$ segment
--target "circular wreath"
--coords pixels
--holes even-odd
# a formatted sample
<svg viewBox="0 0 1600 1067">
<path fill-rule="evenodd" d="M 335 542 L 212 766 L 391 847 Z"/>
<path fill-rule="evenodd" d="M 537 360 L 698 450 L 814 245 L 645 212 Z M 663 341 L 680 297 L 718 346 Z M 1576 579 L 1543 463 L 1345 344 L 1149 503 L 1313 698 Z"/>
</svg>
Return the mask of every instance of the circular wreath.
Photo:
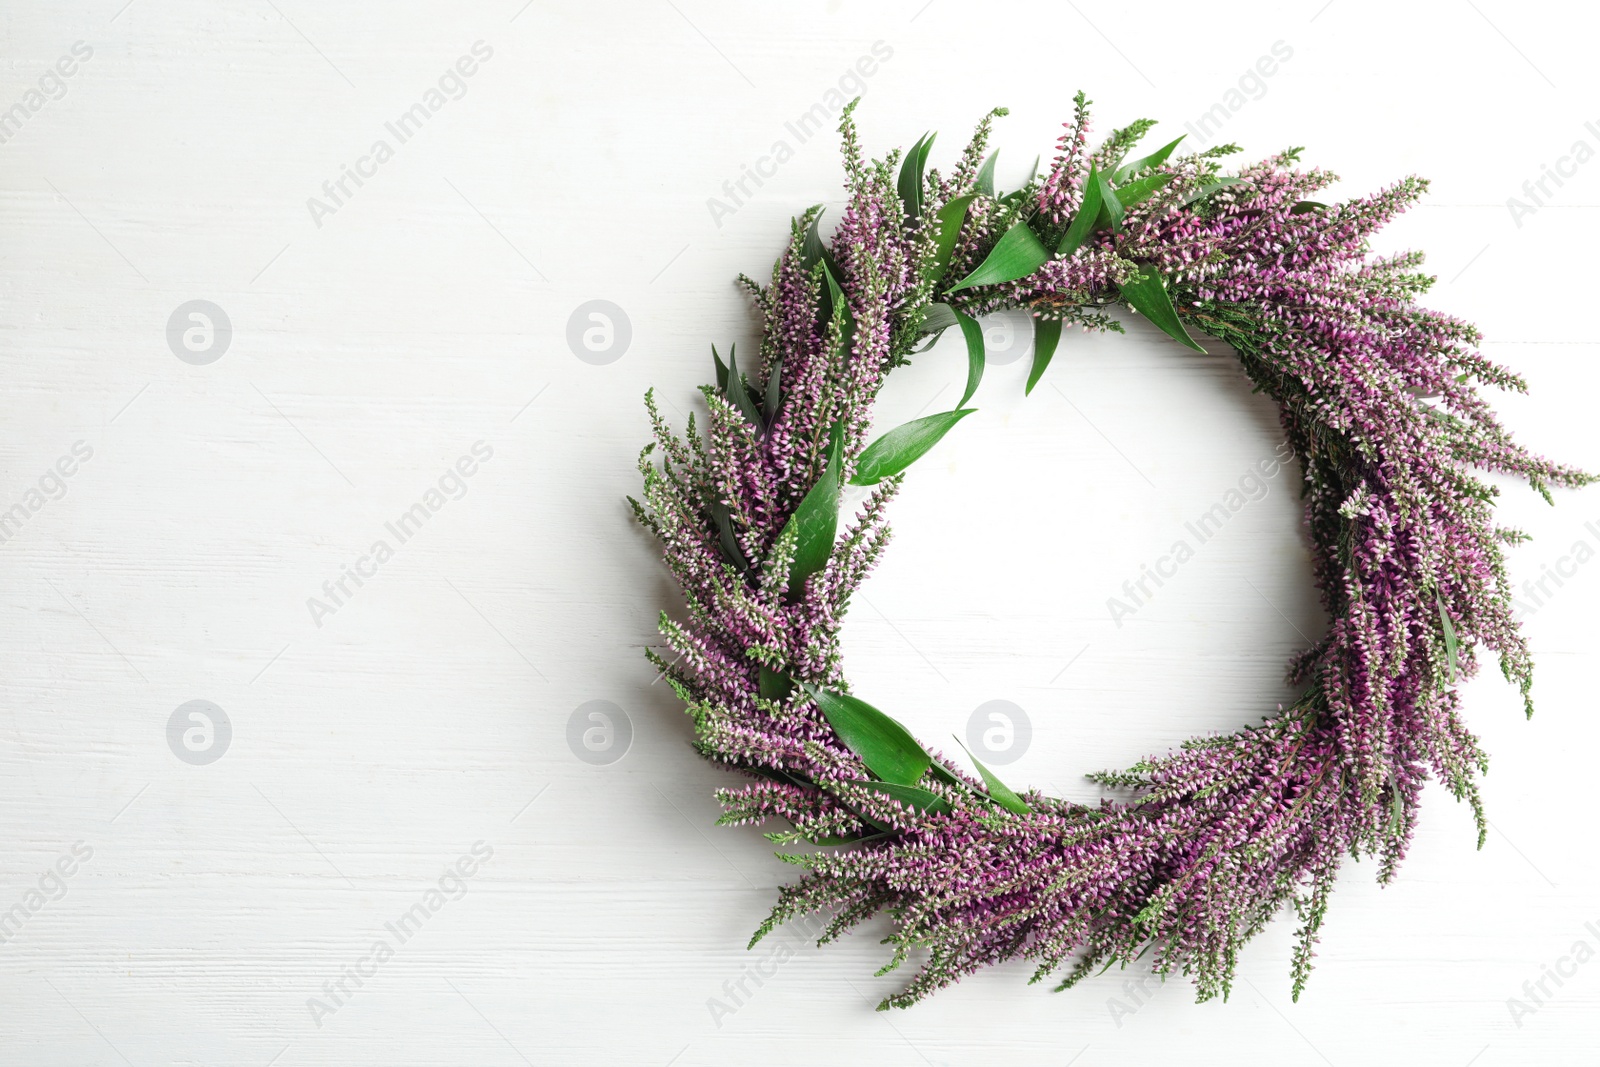
<svg viewBox="0 0 1600 1067">
<path fill-rule="evenodd" d="M 647 653 L 689 707 L 699 752 L 757 780 L 717 792 L 729 825 L 788 820 L 774 842 L 822 846 L 779 856 L 804 868 L 750 942 L 801 914 L 826 913 L 823 944 L 883 910 L 893 919 L 891 970 L 916 951 L 921 970 L 879 1007 L 905 1006 L 979 968 L 1018 956 L 1037 963 L 1036 982 L 1075 959 L 1060 986 L 1149 952 L 1154 972 L 1191 975 L 1201 1000 L 1229 992 L 1241 946 L 1290 902 L 1301 920 L 1291 971 L 1299 998 L 1342 857 L 1377 856 L 1381 883 L 1391 880 L 1413 834 L 1423 782 L 1433 775 L 1474 809 L 1482 847 L 1486 825 L 1475 780 L 1487 758 L 1461 718 L 1455 680 L 1476 672 L 1478 647 L 1493 651 L 1530 712 L 1531 658 L 1513 615 L 1502 547 L 1526 536 L 1492 523 L 1493 488 L 1470 469 L 1518 475 L 1540 493 L 1593 480 L 1515 445 L 1474 386 L 1525 389 L 1522 379 L 1478 354 L 1473 326 L 1414 303 L 1434 280 L 1418 271 L 1421 254 L 1369 257 L 1365 239 L 1421 195 L 1427 183 L 1410 177 L 1373 195 L 1329 206 L 1306 198 L 1336 179 L 1329 171 L 1296 169 L 1297 149 L 1223 175 L 1231 144 L 1177 156 L 1178 141 L 1129 161 L 1150 121 L 1140 119 L 1087 150 L 1088 102 L 1080 93 L 1049 172 L 1002 196 L 983 154 L 996 110 L 983 120 L 948 179 L 927 166 L 932 135 L 880 161 L 863 159 L 849 105 L 840 122 L 849 201 L 830 243 L 819 237 L 820 207 L 801 215 L 766 287 L 741 277 L 764 318 L 760 359 L 748 374 L 718 354 L 703 441 L 693 422 L 679 438 L 646 395 L 655 440 L 641 455 L 645 497 L 633 510 L 659 538 L 688 610 L 659 624 L 673 657 Z M 1260 723 L 1090 778 L 1113 793 L 1093 806 L 1011 789 L 974 759 L 978 775 L 918 742 L 895 720 L 848 693 L 838 641 L 849 600 L 888 544 L 886 509 L 908 467 L 965 416 L 984 369 L 980 314 L 1026 308 L 1036 323 L 1030 390 L 1047 367 L 1065 325 L 1121 331 L 1110 307 L 1126 306 L 1194 350 L 1193 330 L 1231 345 L 1253 385 L 1273 398 L 1300 468 L 1316 583 L 1332 625 L 1288 669 L 1303 695 Z M 897 427 L 867 444 L 873 403 L 887 373 L 950 326 L 966 336 L 967 386 L 956 408 Z M 840 492 L 845 483 L 876 486 L 839 537 Z"/>
</svg>

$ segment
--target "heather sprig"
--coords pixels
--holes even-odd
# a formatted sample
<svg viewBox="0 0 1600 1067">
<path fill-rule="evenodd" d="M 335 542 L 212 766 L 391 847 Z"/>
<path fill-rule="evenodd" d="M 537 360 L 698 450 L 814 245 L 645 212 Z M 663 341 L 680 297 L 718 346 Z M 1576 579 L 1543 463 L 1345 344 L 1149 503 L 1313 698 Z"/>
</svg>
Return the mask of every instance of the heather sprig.
<svg viewBox="0 0 1600 1067">
<path fill-rule="evenodd" d="M 830 240 L 822 238 L 820 207 L 801 215 L 767 285 L 742 278 L 763 321 L 760 360 L 720 367 L 702 428 L 676 435 L 646 397 L 654 442 L 640 457 L 644 499 L 633 503 L 685 597 L 683 618 L 660 621 L 671 656 L 647 653 L 690 710 L 700 753 L 752 779 L 719 792 L 726 824 L 788 823 L 770 839 L 822 847 L 781 856 L 802 869 L 755 937 L 805 913 L 827 913 L 824 943 L 882 912 L 893 922 L 888 970 L 915 959 L 917 972 L 881 1006 L 906 1006 L 971 972 L 1011 958 L 1032 961 L 1037 981 L 1065 970 L 1061 989 L 1104 967 L 1145 959 L 1157 974 L 1190 976 L 1201 999 L 1229 994 L 1242 944 L 1289 906 L 1300 919 L 1290 973 L 1295 997 L 1304 989 L 1335 879 L 1345 857 L 1375 856 L 1380 880 L 1392 879 L 1413 835 L 1424 781 L 1435 777 L 1487 827 L 1476 783 L 1488 759 L 1463 721 L 1455 685 L 1492 653 L 1531 709 L 1532 661 L 1514 615 L 1503 547 L 1525 536 L 1494 524 L 1495 489 L 1478 472 L 1515 475 L 1543 494 L 1593 478 L 1529 453 L 1500 424 L 1479 388 L 1526 389 L 1518 376 L 1481 356 L 1473 327 L 1416 303 L 1431 283 L 1418 253 L 1373 257 L 1367 239 L 1426 192 L 1417 177 L 1331 206 L 1310 198 L 1335 180 L 1331 172 L 1299 168 L 1297 148 L 1223 174 L 1231 144 L 1185 155 L 1166 147 L 1129 162 L 1150 121 L 1136 120 L 1089 151 L 1089 102 L 1080 92 L 1047 174 L 1008 194 L 994 188 L 982 161 L 996 111 L 985 117 L 946 180 L 925 167 L 930 139 L 878 161 L 862 155 L 850 106 L 841 120 L 848 200 Z M 1112 308 L 1128 308 L 1191 347 L 1195 331 L 1230 347 L 1254 386 L 1274 399 L 1301 472 L 1314 577 L 1332 625 L 1289 665 L 1301 698 L 1261 722 L 1094 776 L 1108 795 L 1091 806 L 1009 789 L 992 773 L 927 751 L 891 718 L 850 693 L 838 646 L 843 617 L 888 543 L 887 507 L 911 464 L 963 419 L 966 402 L 867 442 L 874 402 L 887 373 L 953 325 L 968 341 L 970 394 L 983 375 L 982 313 L 1021 307 L 1035 316 L 1036 382 L 1066 325 L 1120 330 Z M 839 484 L 852 478 L 877 486 L 848 522 L 838 516 Z"/>
</svg>

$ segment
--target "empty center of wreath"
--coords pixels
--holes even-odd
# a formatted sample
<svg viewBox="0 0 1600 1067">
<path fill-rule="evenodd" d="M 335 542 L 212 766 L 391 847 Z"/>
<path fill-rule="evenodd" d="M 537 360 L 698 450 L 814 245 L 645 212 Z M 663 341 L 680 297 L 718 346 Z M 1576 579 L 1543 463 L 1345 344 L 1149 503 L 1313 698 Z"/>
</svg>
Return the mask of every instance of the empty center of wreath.
<svg viewBox="0 0 1600 1067">
<path fill-rule="evenodd" d="M 1123 316 L 1127 336 L 1075 333 L 1063 336 L 1049 375 L 1032 397 L 1022 396 L 1032 354 L 1031 331 L 1021 312 L 981 319 L 989 346 L 1015 339 L 1014 358 L 986 370 L 978 411 L 921 463 L 895 501 L 894 545 L 854 599 L 841 642 L 858 692 L 896 694 L 896 714 L 918 737 L 948 739 L 953 732 L 984 762 L 1007 767 L 1013 784 L 1042 786 L 1078 800 L 1099 795 L 1074 769 L 1127 765 L 1155 745 L 1175 744 L 1197 732 L 1233 728 L 1242 714 L 1263 714 L 1298 695 L 1284 680 L 1285 663 L 1326 628 L 1304 546 L 1298 468 L 1284 447 L 1275 404 L 1250 390 L 1232 355 L 1184 352 L 1135 316 Z M 936 407 L 962 365 L 961 340 L 948 337 L 893 374 L 876 401 L 875 428 L 888 429 Z"/>
</svg>

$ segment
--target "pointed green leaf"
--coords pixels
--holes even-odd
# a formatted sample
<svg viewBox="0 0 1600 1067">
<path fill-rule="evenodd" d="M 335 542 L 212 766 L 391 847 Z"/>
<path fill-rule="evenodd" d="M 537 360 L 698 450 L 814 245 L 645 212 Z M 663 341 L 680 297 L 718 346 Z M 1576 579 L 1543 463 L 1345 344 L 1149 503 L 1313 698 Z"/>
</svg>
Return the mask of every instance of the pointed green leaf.
<svg viewBox="0 0 1600 1067">
<path fill-rule="evenodd" d="M 920 813 L 927 814 L 941 814 L 951 811 L 951 806 L 944 798 L 929 790 L 917 786 L 865 780 L 852 780 L 850 784 L 881 793 Z"/>
<path fill-rule="evenodd" d="M 807 839 L 811 844 L 819 846 L 834 846 L 863 843 L 893 836 L 890 831 L 881 831 L 873 834 L 857 835 L 827 835 L 820 837 Z"/>
<path fill-rule="evenodd" d="M 978 770 L 988 789 L 990 797 L 1005 810 L 1021 815 L 1032 813 L 1032 808 L 980 761 L 958 739 L 956 739 Z"/>
<path fill-rule="evenodd" d="M 898 191 L 909 218 L 914 220 L 920 217 L 923 208 L 924 176 L 926 161 L 936 134 L 931 132 L 923 135 L 907 153 L 902 164 L 898 180 Z"/>
<path fill-rule="evenodd" d="M 860 455 L 850 484 L 871 485 L 901 472 L 926 453 L 952 428 L 975 409 L 961 409 L 923 417 L 901 425 L 874 440 Z"/>
<path fill-rule="evenodd" d="M 744 417 L 748 421 L 754 425 L 758 433 L 764 429 L 760 414 L 746 387 L 743 375 L 739 372 L 736 362 L 736 346 L 730 346 L 730 354 L 728 365 L 726 396 L 729 401 Z"/>
<path fill-rule="evenodd" d="M 766 420 L 769 425 L 776 416 L 781 398 L 782 357 L 778 357 L 774 361 L 765 386 L 763 405 Z"/>
<path fill-rule="evenodd" d="M 951 291 L 982 285 L 993 285 L 1024 278 L 1038 270 L 1051 256 L 1025 222 L 1018 222 L 1005 232 L 981 264 L 965 278 L 952 287 Z"/>
<path fill-rule="evenodd" d="M 1057 255 L 1070 255 L 1078 249 L 1090 235 L 1101 208 L 1101 184 L 1096 165 L 1091 163 L 1090 172 L 1085 181 L 1083 199 L 1067 230 L 1058 245 Z"/>
<path fill-rule="evenodd" d="M 719 542 L 725 556 L 742 571 L 749 570 L 749 563 L 733 531 L 730 512 L 727 504 L 721 501 L 714 501 L 711 506 L 713 519 L 718 529 Z"/>
<path fill-rule="evenodd" d="M 847 353 L 853 346 L 856 325 L 853 313 L 836 278 L 835 269 L 828 257 L 824 259 L 823 271 L 826 283 L 826 305 L 830 319 L 836 309 L 841 309 L 844 317 L 841 339 L 843 350 Z"/>
<path fill-rule="evenodd" d="M 1095 225 L 1097 229 L 1108 229 L 1115 233 L 1121 233 L 1123 214 L 1123 205 L 1118 195 L 1105 175 L 1099 174 L 1098 181 L 1101 204 Z"/>
<path fill-rule="evenodd" d="M 1025 395 L 1029 394 L 1041 378 L 1052 359 L 1061 338 L 1063 324 L 1061 320 L 1037 318 L 1034 320 L 1035 330 L 1034 358 L 1025 389 Z"/>
<path fill-rule="evenodd" d="M 933 303 L 929 305 L 921 326 L 921 335 L 927 335 L 933 333 L 939 333 L 948 328 L 958 324 L 954 311 L 949 305 L 942 303 Z"/>
<path fill-rule="evenodd" d="M 769 700 L 780 701 L 786 698 L 792 690 L 793 683 L 789 677 L 777 672 L 762 664 L 759 668 L 758 682 L 760 695 L 764 698 Z"/>
<path fill-rule="evenodd" d="M 942 278 L 948 268 L 951 257 L 969 206 L 975 198 L 974 193 L 954 198 L 941 207 L 936 216 L 939 224 L 934 262 L 930 272 L 935 283 Z"/>
<path fill-rule="evenodd" d="M 1182 203 L 1187 205 L 1207 197 L 1223 189 L 1240 184 L 1248 184 L 1245 180 L 1234 177 L 1222 177 L 1211 183 L 1207 184 L 1185 196 Z"/>
<path fill-rule="evenodd" d="M 819 231 L 819 223 L 823 212 L 818 210 L 806 232 L 802 248 L 802 266 L 808 271 L 821 261 L 825 250 Z"/>
<path fill-rule="evenodd" d="M 1181 134 L 1180 137 L 1149 154 L 1116 169 L 1112 176 L 1112 184 L 1121 185 L 1126 179 L 1144 169 L 1162 165 L 1184 138 Z"/>
<path fill-rule="evenodd" d="M 1191 337 L 1178 317 L 1161 276 L 1150 268 L 1145 268 L 1144 273 L 1119 286 L 1122 297 L 1135 310 L 1142 314 L 1171 337 L 1195 351 L 1205 353 L 1205 349 Z"/>
<path fill-rule="evenodd" d="M 952 308 L 965 339 L 969 362 L 967 382 L 963 395 L 957 405 L 957 409 L 964 408 L 978 387 L 985 369 L 985 349 L 982 329 L 977 320 L 958 310 Z"/>
<path fill-rule="evenodd" d="M 1456 681 L 1458 664 L 1458 640 L 1454 625 L 1442 599 L 1436 595 L 1436 603 L 1441 623 L 1448 661 L 1449 680 L 1452 684 Z"/>
<path fill-rule="evenodd" d="M 1390 833 L 1397 833 L 1403 821 L 1403 799 L 1395 776 L 1391 770 L 1389 777 L 1389 784 L 1391 791 L 1391 809 L 1388 829 Z"/>
<path fill-rule="evenodd" d="M 792 597 L 799 594 L 807 578 L 823 569 L 831 553 L 837 532 L 842 458 L 842 431 L 836 424 L 831 435 L 827 465 L 822 475 L 807 493 L 786 524 L 785 531 L 792 525 L 795 530 L 795 553 L 788 580 L 788 590 Z"/>
<path fill-rule="evenodd" d="M 976 176 L 975 187 L 978 192 L 991 198 L 995 197 L 994 174 L 998 153 L 998 149 L 987 157 Z"/>
<path fill-rule="evenodd" d="M 931 764 L 931 758 L 905 727 L 889 716 L 855 697 L 836 693 L 801 681 L 800 686 L 815 702 L 842 743 L 856 755 L 870 771 L 885 782 L 911 786 L 918 782 Z"/>
<path fill-rule="evenodd" d="M 1157 173 L 1132 180 L 1117 190 L 1117 195 L 1124 208 L 1133 206 L 1148 198 L 1171 181 L 1175 175 L 1168 173 Z"/>
<path fill-rule="evenodd" d="M 1325 203 L 1307 200 L 1302 200 L 1294 204 L 1291 208 L 1289 214 L 1293 215 L 1302 214 L 1310 212 L 1323 212 L 1327 210 L 1327 206 Z"/>
<path fill-rule="evenodd" d="M 728 369 L 721 359 L 714 344 L 712 345 L 716 374 L 717 388 L 719 393 L 726 395 L 728 384 Z"/>
</svg>

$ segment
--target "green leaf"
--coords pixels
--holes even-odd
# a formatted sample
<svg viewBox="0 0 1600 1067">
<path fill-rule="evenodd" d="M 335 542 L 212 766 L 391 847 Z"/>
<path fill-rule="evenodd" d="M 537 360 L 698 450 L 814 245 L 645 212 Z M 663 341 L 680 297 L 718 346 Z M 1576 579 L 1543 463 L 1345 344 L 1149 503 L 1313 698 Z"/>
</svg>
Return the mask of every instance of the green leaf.
<svg viewBox="0 0 1600 1067">
<path fill-rule="evenodd" d="M 926 162 L 936 134 L 931 132 L 923 135 L 907 153 L 902 164 L 898 180 L 898 192 L 905 206 L 908 217 L 914 220 L 920 217 L 923 208 L 924 174 Z"/>
<path fill-rule="evenodd" d="M 791 596 L 799 595 L 807 578 L 824 568 L 831 553 L 837 532 L 842 458 L 842 430 L 836 423 L 831 435 L 827 465 L 822 475 L 807 493 L 786 524 L 785 531 L 792 525 L 795 530 L 795 553 L 788 580 L 788 589 Z"/>
<path fill-rule="evenodd" d="M 948 328 L 959 324 L 954 311 L 949 305 L 942 303 L 933 303 L 929 305 L 922 323 L 921 330 L 922 335 L 939 333 Z"/>
<path fill-rule="evenodd" d="M 931 791 L 917 786 L 865 780 L 852 780 L 850 784 L 881 793 L 921 813 L 928 814 L 941 814 L 951 811 L 951 805 L 942 797 Z"/>
<path fill-rule="evenodd" d="M 954 247 L 971 202 L 976 198 L 974 193 L 951 199 L 941 207 L 936 216 L 939 226 L 934 264 L 931 269 L 932 280 L 937 283 L 947 271 Z"/>
<path fill-rule="evenodd" d="M 763 407 L 766 420 L 769 425 L 775 419 L 781 398 L 781 387 L 782 361 L 781 356 L 775 359 L 766 384 L 763 402 Z"/>
<path fill-rule="evenodd" d="M 719 393 L 726 395 L 728 384 L 728 369 L 721 359 L 714 344 L 712 345 L 716 374 L 717 388 Z"/>
<path fill-rule="evenodd" d="M 814 268 L 816 264 L 822 260 L 825 249 L 819 233 L 819 223 L 823 212 L 819 210 L 807 230 L 802 247 L 802 266 L 808 271 Z"/>
<path fill-rule="evenodd" d="M 978 192 L 991 198 L 995 197 L 994 174 L 998 153 L 998 149 L 987 157 L 982 165 L 976 177 L 975 187 Z"/>
<path fill-rule="evenodd" d="M 759 668 L 758 682 L 760 695 L 767 700 L 780 701 L 786 698 L 792 690 L 793 684 L 792 679 L 785 675 L 775 671 L 763 664 Z"/>
<path fill-rule="evenodd" d="M 990 797 L 1004 809 L 1015 814 L 1028 814 L 1032 812 L 1031 807 L 994 774 L 980 761 L 956 737 L 956 739 L 978 770 L 988 789 Z"/>
<path fill-rule="evenodd" d="M 1120 185 L 1133 175 L 1144 169 L 1161 165 L 1168 158 L 1183 139 L 1183 134 L 1179 137 L 1156 151 L 1122 166 L 1113 171 L 1112 180 L 1113 184 Z"/>
<path fill-rule="evenodd" d="M 1119 287 L 1122 296 L 1128 304 L 1175 340 L 1195 351 L 1205 353 L 1205 349 L 1190 336 L 1176 312 L 1161 276 L 1152 269 L 1146 268 L 1145 272 Z"/>
<path fill-rule="evenodd" d="M 1101 207 L 1101 184 L 1096 165 L 1091 163 L 1090 172 L 1085 181 L 1083 201 L 1058 245 L 1057 255 L 1070 255 L 1080 247 L 1092 232 Z"/>
<path fill-rule="evenodd" d="M 864 843 L 893 835 L 886 831 L 872 834 L 847 836 L 843 835 L 827 835 L 815 838 L 808 838 L 809 843 L 818 846 L 836 846 L 849 844 Z"/>
<path fill-rule="evenodd" d="M 1441 623 L 1448 661 L 1449 677 L 1450 684 L 1454 684 L 1457 676 L 1458 660 L 1458 639 L 1453 623 L 1442 599 L 1436 595 L 1436 603 Z"/>
<path fill-rule="evenodd" d="M 1063 325 L 1062 320 L 1037 318 L 1033 321 L 1035 325 L 1035 337 L 1033 362 L 1025 388 L 1025 395 L 1029 394 L 1041 378 L 1051 361 L 1060 341 Z"/>
<path fill-rule="evenodd" d="M 1095 223 L 1096 229 L 1108 229 L 1115 233 L 1121 232 L 1124 211 L 1123 205 L 1118 195 L 1105 175 L 1101 174 L 1097 177 L 1101 202 L 1100 210 Z"/>
<path fill-rule="evenodd" d="M 730 512 L 727 503 L 720 501 L 714 501 L 711 506 L 713 519 L 718 529 L 720 546 L 730 562 L 734 563 L 741 571 L 747 571 L 750 565 L 732 529 Z"/>
<path fill-rule="evenodd" d="M 969 361 L 967 382 L 963 395 L 957 405 L 957 409 L 964 408 L 978 387 L 985 369 L 985 349 L 981 325 L 973 318 L 958 310 L 952 308 L 965 339 Z"/>
<path fill-rule="evenodd" d="M 801 681 L 801 688 L 814 700 L 840 741 L 856 755 L 870 771 L 885 782 L 914 787 L 932 763 L 931 758 L 905 727 L 889 716 L 855 697 L 836 693 Z"/>
<path fill-rule="evenodd" d="M 894 428 L 873 441 L 860 455 L 850 484 L 873 485 L 885 478 L 900 473 L 934 447 L 945 434 L 975 409 L 960 409 L 923 417 Z"/>
<path fill-rule="evenodd" d="M 1302 214 L 1315 211 L 1320 213 L 1326 211 L 1328 206 L 1325 203 L 1307 200 L 1302 200 L 1294 204 L 1290 209 L 1289 214 L 1294 215 Z"/>
<path fill-rule="evenodd" d="M 730 356 L 728 362 L 726 396 L 730 403 L 760 432 L 764 427 L 760 414 L 746 387 L 743 375 L 739 372 L 736 362 L 736 346 L 730 346 Z"/>
<path fill-rule="evenodd" d="M 842 309 L 844 318 L 843 328 L 841 332 L 841 344 L 844 351 L 849 351 L 853 344 L 856 325 L 853 313 L 838 282 L 833 267 L 828 258 L 824 259 L 823 270 L 827 288 L 827 313 L 830 320 L 836 309 Z"/>
<path fill-rule="evenodd" d="M 1175 175 L 1168 173 L 1157 173 L 1133 180 L 1116 191 L 1123 208 L 1129 207 L 1137 204 L 1148 198 L 1171 181 Z"/>
<path fill-rule="evenodd" d="M 1051 256 L 1025 222 L 1018 222 L 1005 232 L 981 264 L 952 288 L 951 292 L 975 286 L 999 284 L 1024 278 L 1038 270 Z"/>
<path fill-rule="evenodd" d="M 1237 184 L 1250 184 L 1243 179 L 1232 177 L 1222 177 L 1186 195 L 1181 203 L 1187 205 L 1210 196 L 1214 193 Z"/>
</svg>

